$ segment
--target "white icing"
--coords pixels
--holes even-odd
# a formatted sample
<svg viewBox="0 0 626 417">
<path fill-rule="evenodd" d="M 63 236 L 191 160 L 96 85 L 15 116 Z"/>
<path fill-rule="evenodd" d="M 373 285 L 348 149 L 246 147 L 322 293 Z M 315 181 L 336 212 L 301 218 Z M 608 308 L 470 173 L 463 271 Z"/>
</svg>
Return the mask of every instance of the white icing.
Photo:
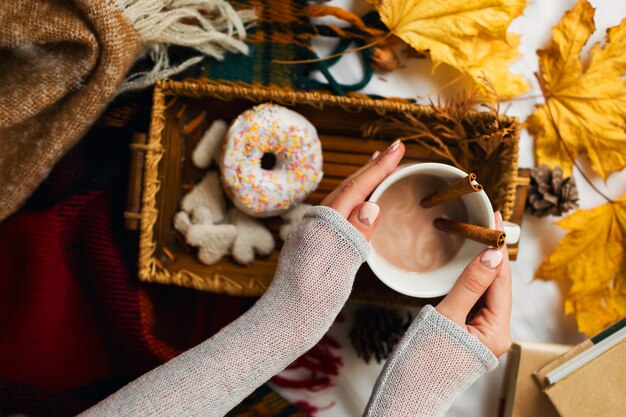
<svg viewBox="0 0 626 417">
<path fill-rule="evenodd" d="M 245 213 L 258 217 L 267 217 L 282 214 L 292 207 L 302 202 L 310 193 L 316 189 L 323 176 L 322 167 L 323 160 L 321 146 L 315 127 L 303 116 L 285 107 L 269 103 L 264 103 L 244 112 L 233 122 L 227 134 L 223 152 L 222 169 L 222 179 L 235 205 Z M 261 159 L 266 152 L 276 155 L 276 165 L 270 170 L 261 168 Z"/>
</svg>

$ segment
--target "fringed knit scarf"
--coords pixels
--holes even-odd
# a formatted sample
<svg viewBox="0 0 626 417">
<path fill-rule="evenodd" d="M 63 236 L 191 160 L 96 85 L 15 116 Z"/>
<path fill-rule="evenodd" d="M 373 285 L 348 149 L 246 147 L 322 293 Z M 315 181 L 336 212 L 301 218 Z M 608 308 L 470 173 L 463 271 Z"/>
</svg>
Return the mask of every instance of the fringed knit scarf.
<svg viewBox="0 0 626 417">
<path fill-rule="evenodd" d="M 222 60 L 225 51 L 247 53 L 247 45 L 241 41 L 246 35 L 246 24 L 255 18 L 252 10 L 236 11 L 224 0 L 10 0 L 0 5 L 0 189 L 0 222 L 14 212 L 46 177 L 56 162 L 79 140 L 112 98 L 120 92 L 145 87 L 164 77 L 170 76 L 199 62 L 206 55 Z M 199 55 L 177 65 L 170 64 L 167 53 L 167 45 L 179 45 L 194 48 Z M 146 53 L 155 61 L 151 71 L 127 75 L 134 62 Z"/>
</svg>

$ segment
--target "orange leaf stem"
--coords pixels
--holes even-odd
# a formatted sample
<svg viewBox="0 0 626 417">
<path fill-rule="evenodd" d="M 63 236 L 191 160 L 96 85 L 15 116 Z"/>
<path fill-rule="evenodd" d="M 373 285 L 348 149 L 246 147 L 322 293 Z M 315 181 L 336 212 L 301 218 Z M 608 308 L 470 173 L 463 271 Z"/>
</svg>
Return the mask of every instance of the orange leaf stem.
<svg viewBox="0 0 626 417">
<path fill-rule="evenodd" d="M 384 36 L 379 38 L 372 42 L 365 45 L 338 53 L 334 54 L 321 58 L 302 60 L 285 61 L 281 60 L 273 60 L 272 63 L 279 64 L 303 64 L 319 62 L 332 59 L 338 57 L 355 52 L 373 47 L 375 45 L 389 38 L 393 34 L 390 32 Z"/>
</svg>

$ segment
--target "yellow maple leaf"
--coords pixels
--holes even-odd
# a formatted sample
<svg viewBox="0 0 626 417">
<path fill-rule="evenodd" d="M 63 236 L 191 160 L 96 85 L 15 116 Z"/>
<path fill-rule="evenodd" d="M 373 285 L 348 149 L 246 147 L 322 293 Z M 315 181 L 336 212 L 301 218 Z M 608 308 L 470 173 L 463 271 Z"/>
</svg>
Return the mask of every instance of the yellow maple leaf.
<svg viewBox="0 0 626 417">
<path fill-rule="evenodd" d="M 603 47 L 599 42 L 591 48 L 589 65 L 585 68 L 580 58 L 581 50 L 595 30 L 593 19 L 595 9 L 585 0 L 579 0 L 572 10 L 565 13 L 560 23 L 554 27 L 552 41 L 546 49 L 538 51 L 540 68 L 540 81 L 545 98 L 545 104 L 539 105 L 527 121 L 529 132 L 535 136 L 535 151 L 537 163 L 545 163 L 553 167 L 560 164 L 566 176 L 570 175 L 573 163 L 571 156 L 586 155 L 589 159 L 593 170 L 605 180 L 611 172 L 620 170 L 626 166 L 626 82 L 622 78 L 626 73 L 626 18 L 619 25 L 609 29 Z"/>
<path fill-rule="evenodd" d="M 580 209 L 555 224 L 569 231 L 551 255 L 544 260 L 535 274 L 535 278 L 546 279 L 567 279 L 571 284 L 565 304 L 566 314 L 575 314 L 580 331 L 591 336 L 626 315 L 626 195 L 615 201 L 589 210 Z"/>
<path fill-rule="evenodd" d="M 525 92 L 529 87 L 527 81 L 521 76 L 508 73 L 508 67 L 518 56 L 519 37 L 507 38 L 507 30 L 512 20 L 521 14 L 527 4 L 525 0 L 447 0 L 378 0 L 373 2 L 380 15 L 381 19 L 393 34 L 420 52 L 428 52 L 433 62 L 433 71 L 443 62 L 470 76 L 480 85 L 483 74 L 487 76 L 501 97 L 507 98 Z"/>
<path fill-rule="evenodd" d="M 519 94 L 527 90 L 529 86 L 527 81 L 522 77 L 509 72 L 508 68 L 511 63 L 522 55 L 518 51 L 518 47 L 520 43 L 521 35 L 509 33 L 507 36 L 507 42 L 497 40 L 490 43 L 490 49 L 483 55 L 476 54 L 474 63 L 466 66 L 465 70 L 472 78 L 478 82 L 482 82 L 480 78 L 485 77 L 491 82 L 500 98 L 509 98 Z"/>
</svg>

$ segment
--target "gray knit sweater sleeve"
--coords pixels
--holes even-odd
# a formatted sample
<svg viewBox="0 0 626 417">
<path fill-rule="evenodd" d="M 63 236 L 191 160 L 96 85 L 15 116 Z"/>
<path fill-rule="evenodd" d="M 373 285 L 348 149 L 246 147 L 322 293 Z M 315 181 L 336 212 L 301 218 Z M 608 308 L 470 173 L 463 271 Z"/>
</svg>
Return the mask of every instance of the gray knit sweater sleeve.
<svg viewBox="0 0 626 417">
<path fill-rule="evenodd" d="M 498 362 L 493 353 L 473 336 L 439 313 L 431 306 L 427 305 L 420 312 L 386 363 L 378 379 L 372 395 L 363 416 L 371 417 L 392 416 L 425 417 L 443 416 L 457 396 L 467 389 L 481 375 L 495 368 Z"/>
<path fill-rule="evenodd" d="M 281 253 L 273 282 L 267 291 L 251 309 L 208 340 L 144 375 L 85 412 L 89 416 L 145 416 L 149 415 L 190 416 L 222 416 L 262 384 L 316 344 L 328 329 L 348 298 L 357 269 L 366 259 L 369 246 L 363 236 L 346 220 L 331 208 L 315 207 L 308 211 L 302 221 L 292 229 Z"/>
</svg>

